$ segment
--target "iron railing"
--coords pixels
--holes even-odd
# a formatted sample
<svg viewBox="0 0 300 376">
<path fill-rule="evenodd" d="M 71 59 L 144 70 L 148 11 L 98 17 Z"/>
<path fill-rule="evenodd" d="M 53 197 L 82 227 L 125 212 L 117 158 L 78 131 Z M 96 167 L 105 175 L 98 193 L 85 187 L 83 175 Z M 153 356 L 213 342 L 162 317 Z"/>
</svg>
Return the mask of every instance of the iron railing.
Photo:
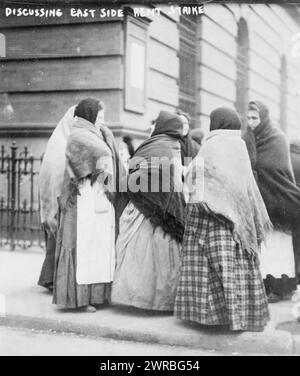
<svg viewBox="0 0 300 376">
<path fill-rule="evenodd" d="M 0 246 L 7 246 L 12 250 L 18 247 L 25 249 L 34 246 L 42 246 L 44 239 L 40 224 L 39 211 L 38 182 L 37 180 L 42 158 L 36 158 L 30 154 L 26 146 L 21 152 L 14 141 L 8 151 L 5 146 L 1 146 L 0 151 Z"/>
</svg>

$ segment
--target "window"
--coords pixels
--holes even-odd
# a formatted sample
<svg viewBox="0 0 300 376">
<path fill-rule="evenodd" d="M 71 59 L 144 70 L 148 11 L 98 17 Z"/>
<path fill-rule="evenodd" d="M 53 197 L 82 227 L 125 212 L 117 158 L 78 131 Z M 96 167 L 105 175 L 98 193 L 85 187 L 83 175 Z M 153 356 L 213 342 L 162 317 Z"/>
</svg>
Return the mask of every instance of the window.
<svg viewBox="0 0 300 376">
<path fill-rule="evenodd" d="M 248 28 L 247 23 L 245 19 L 241 18 L 238 23 L 237 48 L 237 54 L 236 67 L 237 71 L 236 88 L 236 101 L 235 103 L 236 109 L 243 119 L 245 120 L 248 103 L 249 71 L 249 41 Z"/>
<path fill-rule="evenodd" d="M 6 56 L 6 44 L 5 35 L 0 33 L 0 58 L 5 58 Z"/>
<path fill-rule="evenodd" d="M 281 129 L 285 132 L 287 128 L 287 62 L 285 56 L 282 56 L 281 60 L 280 79 L 280 125 Z"/>
<path fill-rule="evenodd" d="M 179 25 L 180 31 L 180 39 L 179 62 L 180 71 L 179 80 L 179 108 L 190 115 L 191 119 L 191 127 L 195 127 L 196 111 L 196 42 L 197 20 L 196 16 L 180 16 L 180 21 Z"/>
<path fill-rule="evenodd" d="M 144 21 L 128 15 L 126 21 L 126 58 L 125 81 L 125 109 L 131 111 L 143 114 L 145 112 L 146 100 L 146 66 L 147 34 L 148 23 Z"/>
</svg>

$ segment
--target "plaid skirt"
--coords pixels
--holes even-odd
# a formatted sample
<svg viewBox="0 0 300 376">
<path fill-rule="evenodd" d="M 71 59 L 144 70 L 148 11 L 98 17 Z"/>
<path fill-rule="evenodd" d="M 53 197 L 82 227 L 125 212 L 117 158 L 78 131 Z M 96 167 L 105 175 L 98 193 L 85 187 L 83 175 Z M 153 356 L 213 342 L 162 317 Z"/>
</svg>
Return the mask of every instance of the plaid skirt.
<svg viewBox="0 0 300 376">
<path fill-rule="evenodd" d="M 178 286 L 174 313 L 177 318 L 198 323 L 204 325 L 223 325 L 228 326 L 230 330 L 262 331 L 270 318 L 269 313 L 267 299 L 259 265 L 259 258 L 243 250 L 233 238 L 230 223 L 226 220 L 220 219 L 202 210 L 198 204 L 188 204 L 187 209 L 187 219 L 183 243 L 181 272 Z"/>
</svg>

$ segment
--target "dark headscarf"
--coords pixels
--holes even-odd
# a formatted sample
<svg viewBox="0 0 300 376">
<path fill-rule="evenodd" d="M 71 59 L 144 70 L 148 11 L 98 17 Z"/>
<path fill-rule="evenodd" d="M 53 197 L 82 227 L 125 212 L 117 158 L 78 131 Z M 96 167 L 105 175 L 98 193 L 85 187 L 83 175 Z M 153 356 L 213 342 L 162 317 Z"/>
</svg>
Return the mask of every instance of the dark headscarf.
<svg viewBox="0 0 300 376">
<path fill-rule="evenodd" d="M 159 135 L 160 134 L 164 134 L 174 138 L 178 139 L 181 149 L 181 161 L 183 166 L 185 163 L 185 158 L 193 158 L 197 155 L 198 149 L 197 144 L 196 146 L 189 132 L 184 137 L 183 132 L 183 122 L 180 116 L 186 116 L 183 114 L 175 114 L 165 111 L 161 111 L 156 121 L 156 125 L 154 130 L 151 136 Z"/>
<path fill-rule="evenodd" d="M 256 101 L 249 102 L 248 110 L 258 111 L 261 120 L 259 125 L 252 131 L 249 126 L 243 137 L 246 143 L 252 166 L 258 185 L 267 208 L 270 218 L 276 228 L 284 230 L 291 230 L 300 219 L 300 190 L 296 185 L 292 169 L 291 160 L 287 139 L 281 131 L 273 126 L 271 122 L 268 109 L 262 102 Z"/>
<path fill-rule="evenodd" d="M 236 111 L 226 107 L 221 107 L 211 112 L 210 117 L 210 131 L 216 130 L 219 129 L 236 130 L 240 130 L 241 128 L 241 121 Z"/>
<path fill-rule="evenodd" d="M 186 138 L 186 142 L 185 144 L 186 148 L 184 148 L 186 156 L 191 158 L 194 159 L 197 155 L 200 150 L 202 142 L 203 136 L 204 138 L 204 133 L 201 129 L 197 128 L 196 129 L 192 129 L 188 134 Z M 186 166 L 189 163 L 185 163 Z"/>
<path fill-rule="evenodd" d="M 96 99 L 92 98 L 88 98 L 79 102 L 79 103 L 76 107 L 74 113 L 74 117 L 76 116 L 84 119 L 88 121 L 93 124 L 95 124 L 96 120 L 99 111 L 103 108 L 100 101 Z"/>
<path fill-rule="evenodd" d="M 262 125 L 263 125 L 271 121 L 270 120 L 269 110 L 265 104 L 264 104 L 260 101 L 250 101 L 248 105 L 248 111 L 257 111 L 259 114 L 261 123 L 259 124 Z"/>
<path fill-rule="evenodd" d="M 257 148 L 260 148 L 261 143 L 259 141 L 260 139 L 265 140 L 270 134 L 274 133 L 275 128 L 273 127 L 271 122 L 268 108 L 262 102 L 258 101 L 250 101 L 248 105 L 248 111 L 257 111 L 259 115 L 260 119 L 260 123 L 253 131 L 248 125 L 245 134 L 244 132 L 243 138 L 246 143 L 251 163 L 252 168 L 254 172 L 255 177 L 257 177 L 256 169 L 257 157 Z"/>
<path fill-rule="evenodd" d="M 181 118 L 177 115 L 169 112 L 167 111 L 160 111 L 158 118 L 157 118 L 154 130 L 151 135 L 151 137 L 155 137 L 154 136 L 163 134 L 179 139 L 183 137 L 183 122 Z"/>
<path fill-rule="evenodd" d="M 203 138 L 204 138 L 204 134 L 203 130 L 199 128 L 195 128 L 190 131 L 190 134 L 192 138 L 195 142 L 201 146 Z"/>
</svg>

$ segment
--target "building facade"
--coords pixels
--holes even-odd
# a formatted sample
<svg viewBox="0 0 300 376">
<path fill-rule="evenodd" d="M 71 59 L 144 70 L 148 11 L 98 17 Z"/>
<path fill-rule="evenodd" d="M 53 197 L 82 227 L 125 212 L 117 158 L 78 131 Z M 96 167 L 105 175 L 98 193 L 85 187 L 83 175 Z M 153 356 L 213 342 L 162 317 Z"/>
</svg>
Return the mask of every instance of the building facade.
<svg viewBox="0 0 300 376">
<path fill-rule="evenodd" d="M 131 134 L 138 144 L 147 136 L 151 122 L 161 109 L 173 111 L 180 107 L 191 115 L 192 126 L 201 127 L 207 132 L 209 124 L 209 113 L 218 106 L 235 107 L 244 118 L 248 99 L 260 99 L 268 105 L 274 122 L 286 132 L 300 132 L 299 88 L 300 84 L 300 58 L 295 50 L 300 30 L 300 12 L 297 6 L 273 4 L 205 4 L 203 16 L 171 14 L 169 6 L 159 6 L 160 14 L 153 13 L 153 6 L 145 8 L 144 16 L 134 16 L 132 7 L 123 7 L 123 15 L 116 17 L 70 17 L 70 6 L 63 8 L 63 16 L 43 19 L 36 17 L 6 17 L 2 8 L 0 24 L 0 142 L 6 144 L 15 139 L 21 146 L 26 144 L 36 154 L 42 154 L 49 136 L 57 123 L 69 106 L 88 96 L 98 97 L 106 103 L 106 121 L 118 138 L 125 134 Z M 95 11 L 100 13 L 101 7 L 94 6 Z"/>
<path fill-rule="evenodd" d="M 137 145 L 148 136 L 151 123 L 162 109 L 172 111 L 180 108 L 191 115 L 191 127 L 201 127 L 206 133 L 209 128 L 209 113 L 218 106 L 235 107 L 245 121 L 248 100 L 259 99 L 268 104 L 273 122 L 288 134 L 300 135 L 300 15 L 299 6 L 272 4 L 205 4 L 203 14 L 184 15 L 172 10 L 171 6 L 147 6 L 137 15 L 134 7 L 124 6 L 114 9 L 117 15 L 110 13 L 102 17 L 91 17 L 90 9 L 99 15 L 103 7 L 95 6 L 88 8 L 87 17 L 70 15 L 71 5 L 62 7 L 60 16 L 41 18 L 33 16 L 5 16 L 5 8 L 0 9 L 0 245 L 28 247 L 43 241 L 39 223 L 37 177 L 42 155 L 48 139 L 56 125 L 68 108 L 88 96 L 98 97 L 106 103 L 106 121 L 119 141 L 123 135 L 131 135 Z"/>
<path fill-rule="evenodd" d="M 205 7 L 206 11 L 200 22 L 197 45 L 201 45 L 197 70 L 200 76 L 198 89 L 199 95 L 197 114 L 200 124 L 207 129 L 209 112 L 214 108 L 225 104 L 234 107 L 244 116 L 248 100 L 260 99 L 268 106 L 275 125 L 279 126 L 287 133 L 300 133 L 300 102 L 299 98 L 300 78 L 300 57 L 296 44 L 299 38 L 300 26 L 300 20 L 299 7 L 275 4 L 229 4 L 221 6 L 211 4 Z"/>
</svg>

